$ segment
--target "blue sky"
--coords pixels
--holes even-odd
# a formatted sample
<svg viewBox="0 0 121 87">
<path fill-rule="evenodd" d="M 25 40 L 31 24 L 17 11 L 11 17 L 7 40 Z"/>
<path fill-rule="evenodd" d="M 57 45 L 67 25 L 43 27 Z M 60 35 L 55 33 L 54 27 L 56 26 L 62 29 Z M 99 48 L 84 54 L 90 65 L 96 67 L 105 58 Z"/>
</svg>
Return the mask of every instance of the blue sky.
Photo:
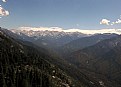
<svg viewBox="0 0 121 87">
<path fill-rule="evenodd" d="M 71 28 L 89 29 L 93 29 L 110 28 L 121 28 L 121 24 L 117 24 L 112 26 L 104 25 L 100 25 L 100 21 L 103 19 L 107 19 L 113 22 L 120 18 L 121 12 L 121 0 L 8 0 L 8 2 L 4 3 L 0 2 L 1 5 L 10 12 L 10 15 L 6 17 L 1 18 L 0 21 L 0 26 L 7 28 L 15 28 L 24 26 L 35 27 L 41 27 L 39 26 L 48 27 L 53 27 L 51 26 L 61 27 L 66 29 Z"/>
</svg>

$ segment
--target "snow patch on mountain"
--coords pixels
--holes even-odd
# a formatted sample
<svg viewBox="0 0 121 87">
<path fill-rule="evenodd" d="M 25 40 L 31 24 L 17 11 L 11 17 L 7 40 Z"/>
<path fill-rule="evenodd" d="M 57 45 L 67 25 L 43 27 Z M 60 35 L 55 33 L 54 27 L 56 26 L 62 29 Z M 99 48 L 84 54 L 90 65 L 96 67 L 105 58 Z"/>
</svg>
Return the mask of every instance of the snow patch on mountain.
<svg viewBox="0 0 121 87">
<path fill-rule="evenodd" d="M 32 27 L 21 27 L 17 29 L 14 29 L 12 30 L 13 32 L 18 31 L 27 31 L 25 32 L 30 31 L 51 31 L 60 32 L 71 33 L 76 32 L 84 34 L 98 34 L 111 33 L 112 34 L 113 33 L 117 34 L 121 34 L 121 29 L 102 29 L 94 30 L 90 29 L 92 30 L 88 30 L 74 29 L 65 29 L 58 27 L 38 27 L 40 28 Z M 33 32 L 29 35 L 34 34 L 34 32 Z M 43 33 L 43 35 L 44 35 L 44 34 Z"/>
<path fill-rule="evenodd" d="M 53 47 L 56 46 L 61 46 L 73 40 L 80 39 L 78 38 L 89 36 L 89 35 L 81 33 L 82 32 L 72 32 L 65 30 L 61 29 L 63 28 L 55 27 L 49 27 L 51 28 L 43 27 L 37 28 L 25 27 L 21 27 L 17 29 L 10 29 L 10 31 L 11 31 L 16 34 L 17 34 L 23 38 L 26 38 L 27 35 L 33 42 L 34 40 L 34 43 L 39 44 L 41 44 L 45 46 L 49 46 L 48 45 L 52 47 L 53 45 Z M 26 40 L 28 41 L 28 37 Z"/>
<path fill-rule="evenodd" d="M 71 30 L 65 30 L 61 28 L 57 27 L 49 27 L 51 28 L 43 27 L 37 28 L 25 27 L 21 27 L 17 29 L 11 29 L 12 32 L 20 35 L 24 34 L 30 37 L 32 37 L 36 36 L 36 39 L 40 37 L 47 37 L 56 38 L 54 37 L 58 38 L 66 36 L 73 36 L 80 37 L 87 36 L 87 35 L 77 31 Z"/>
</svg>

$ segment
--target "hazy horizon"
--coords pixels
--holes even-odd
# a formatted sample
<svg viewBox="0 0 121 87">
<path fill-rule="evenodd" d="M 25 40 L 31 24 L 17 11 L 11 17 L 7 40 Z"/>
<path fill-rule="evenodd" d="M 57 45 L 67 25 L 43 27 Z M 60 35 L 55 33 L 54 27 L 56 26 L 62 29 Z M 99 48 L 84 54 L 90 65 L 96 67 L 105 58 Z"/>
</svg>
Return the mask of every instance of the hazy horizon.
<svg viewBox="0 0 121 87">
<path fill-rule="evenodd" d="M 61 27 L 65 29 L 71 28 L 86 29 L 95 29 L 114 28 L 120 28 L 121 26 L 121 20 L 120 15 L 121 15 L 120 11 L 121 5 L 120 6 L 121 1 L 119 0 L 113 1 L 115 0 L 101 0 L 97 1 L 93 0 L 54 0 L 28 0 L 30 1 L 24 0 L 15 0 L 17 1 L 11 0 L 7 0 L 7 2 L 2 2 L 2 0 L 0 1 L 0 5 L 9 11 L 10 15 L 6 17 L 2 17 L 0 20 L 0 26 L 6 28 L 14 28 L 26 26 L 31 27 L 41 27 L 39 26 L 51 27 L 55 26 L 57 27 Z"/>
</svg>

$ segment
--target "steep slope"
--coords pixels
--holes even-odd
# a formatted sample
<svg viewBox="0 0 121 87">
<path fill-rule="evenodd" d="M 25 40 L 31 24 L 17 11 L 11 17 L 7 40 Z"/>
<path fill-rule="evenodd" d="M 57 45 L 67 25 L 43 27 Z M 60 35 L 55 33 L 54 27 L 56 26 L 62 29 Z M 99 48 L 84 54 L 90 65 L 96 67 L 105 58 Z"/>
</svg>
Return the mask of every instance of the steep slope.
<svg viewBox="0 0 121 87">
<path fill-rule="evenodd" d="M 95 72 L 95 74 L 99 74 L 104 75 L 107 79 L 117 83 L 114 84 L 120 84 L 120 86 L 119 87 L 121 86 L 120 82 L 121 76 L 120 78 L 121 72 L 120 74 L 121 70 L 121 53 L 120 55 L 121 47 L 121 36 L 119 36 L 106 40 L 104 40 L 100 42 L 95 45 L 85 48 L 81 50 L 77 51 L 74 54 L 73 52 L 72 56 L 67 60 L 81 68 L 84 68 L 89 71 Z"/>
<path fill-rule="evenodd" d="M 73 87 L 75 84 L 75 87 L 105 87 L 120 87 L 120 82 L 119 84 L 120 78 L 120 72 L 118 72 L 114 74 L 111 74 L 116 78 L 112 78 L 108 76 L 106 76 L 107 74 L 98 71 L 102 70 L 100 68 L 95 71 L 95 68 L 93 70 L 91 63 L 89 67 L 85 63 L 84 61 L 84 64 L 81 64 L 81 60 L 79 56 L 78 57 L 80 51 L 75 52 L 73 56 L 72 55 L 71 60 L 69 59 L 71 63 L 69 63 L 63 59 L 60 58 L 55 56 L 55 54 L 49 54 L 47 50 L 44 50 L 44 49 L 34 45 L 34 44 L 27 41 L 25 42 L 26 41 L 17 40 L 17 38 L 13 39 L 8 36 L 8 34 L 3 34 L 11 41 L 12 41 L 14 45 L 10 48 L 11 47 L 10 42 L 7 46 L 3 46 L 7 43 L 2 44 L 1 47 L 7 47 L 3 49 L 8 49 L 7 48 L 11 50 L 15 44 L 16 43 L 18 47 L 14 47 L 14 50 L 10 52 L 8 51 L 4 54 L 4 51 L 0 51 L 3 53 L 2 57 L 3 56 L 4 56 L 3 59 L 2 59 L 3 61 L 5 56 L 7 58 L 7 62 L 12 57 L 12 60 L 15 61 L 16 59 L 16 63 L 15 62 L 12 62 L 16 64 L 12 64 L 12 66 L 14 66 L 14 69 L 19 71 L 19 68 L 15 68 L 19 66 L 23 73 L 21 74 L 19 74 L 21 79 L 19 80 L 21 84 L 28 85 L 34 84 L 33 85 L 33 86 L 38 85 L 43 85 L 42 87 L 49 87 L 47 86 L 54 87 L 68 87 L 68 85 L 71 87 Z M 21 77 L 21 75 L 27 76 L 29 75 L 28 73 L 32 73 L 28 71 L 30 70 L 34 73 L 34 83 L 29 77 Z M 10 64 L 6 64 L 6 65 L 2 65 L 2 69 L 4 66 L 7 71 L 6 67 L 10 66 L 8 65 Z M 7 54 L 10 53 L 10 55 L 15 55 L 15 60 L 13 56 L 7 56 L 5 54 Z M 106 48 L 108 46 L 108 42 L 106 39 L 104 42 L 98 42 L 100 43 L 104 43 L 106 40 L 107 42 Z M 112 45 L 108 47 L 110 48 L 110 47 L 114 48 L 115 45 Z M 94 67 L 96 67 L 96 65 L 100 67 L 99 65 L 95 64 L 93 64 Z M 92 61 L 86 61 L 85 59 L 86 63 L 88 63 Z M 3 79 L 0 81 L 4 82 L 5 80 Z M 4 40 L 1 37 L 0 41 Z M 27 73 L 25 72 L 27 66 Z M 117 40 L 114 38 L 115 39 L 111 39 L 117 41 L 118 39 Z M 92 54 L 94 54 L 94 50 L 91 51 L 93 51 Z M 44 78 L 46 79 L 42 79 L 41 76 Z M 19 49 L 23 49 L 21 50 L 19 52 Z M 21 58 L 18 58 L 18 54 L 19 56 Z M 15 74 L 13 74 L 16 76 L 19 76 Z M 39 82 L 37 82 L 37 81 L 39 78 Z M 31 81 L 31 84 L 28 82 Z M 14 77 L 14 81 L 16 81 L 15 79 Z M 21 48 L 19 47 L 24 46 Z M 78 67 L 74 66 L 77 65 Z M 36 77 L 39 76 L 40 78 Z M 92 47 L 91 45 L 90 49 Z M 99 45 L 98 49 L 100 47 Z M 24 80 L 24 81 L 22 80 L 23 78 Z M 41 79 L 42 82 L 40 82 Z M 7 33 L 9 32 L 8 30 Z M 47 81 L 42 81 L 45 80 Z M 22 86 L 24 85 L 19 85 Z M 87 49 L 86 47 L 85 49 Z M 22 65 L 20 66 L 18 65 Z M 26 67 L 24 67 L 25 65 Z M 13 69 L 13 67 L 11 68 Z M 55 73 L 56 71 L 56 75 Z M 2 77 L 4 77 L 3 75 Z M 16 84 L 18 84 L 17 82 Z M 26 85 L 25 87 L 27 87 Z M 16 48 L 18 49 L 15 49 Z M 21 54 L 22 53 L 24 54 Z M 74 64 L 76 65 L 73 65 Z M 41 72 L 38 72 L 39 71 Z M 32 75 L 33 77 L 33 74 Z M 110 78 L 112 79 L 109 79 Z M 26 83 L 23 83 L 24 82 Z M 5 51 L 6 52 L 6 50 Z"/>
<path fill-rule="evenodd" d="M 4 32 L 5 34 L 12 37 L 13 38 L 19 39 L 25 41 L 32 41 L 34 40 L 30 37 L 24 34 L 20 33 L 21 35 L 21 36 L 12 32 L 12 31 L 2 28 L 1 27 L 0 31 Z"/>
<path fill-rule="evenodd" d="M 89 60 L 97 59 L 107 53 L 111 50 L 117 46 L 120 46 L 121 42 L 121 36 L 118 36 L 113 38 L 105 40 L 104 40 L 94 45 L 83 49 L 75 52 L 74 53 L 75 57 L 77 55 L 79 59 L 79 57 L 82 58 L 83 57 L 85 61 L 85 63 L 83 60 L 82 64 L 83 62 L 85 64 L 88 59 Z"/>
<path fill-rule="evenodd" d="M 60 70 L 59 68 L 45 59 L 50 58 L 52 58 L 51 57 L 37 50 L 30 46 L 25 45 L 15 40 L 8 36 L 4 33 L 0 31 L 0 78 L 0 87 L 38 87 L 75 87 L 88 87 L 83 83 L 81 83 L 75 80 L 67 74 L 61 69 Z"/>
<path fill-rule="evenodd" d="M 103 40 L 108 39 L 119 35 L 115 34 L 110 34 L 106 33 L 108 34 L 97 34 L 87 37 L 80 38 L 76 40 L 74 40 L 68 43 L 61 47 L 63 49 L 61 49 L 64 54 L 70 53 L 84 48 L 90 46 L 91 46 Z"/>
</svg>

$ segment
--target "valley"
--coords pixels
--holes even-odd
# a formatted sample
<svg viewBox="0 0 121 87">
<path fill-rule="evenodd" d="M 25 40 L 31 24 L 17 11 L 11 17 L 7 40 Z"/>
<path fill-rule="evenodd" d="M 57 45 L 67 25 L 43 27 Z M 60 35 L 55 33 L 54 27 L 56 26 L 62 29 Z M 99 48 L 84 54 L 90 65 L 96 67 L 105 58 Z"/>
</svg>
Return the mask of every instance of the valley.
<svg viewBox="0 0 121 87">
<path fill-rule="evenodd" d="M 120 11 L 121 5 L 121 0 L 0 0 L 0 87 L 121 87 L 121 9 Z"/>
<path fill-rule="evenodd" d="M 121 80 L 120 74 L 121 76 L 120 70 L 121 70 L 120 66 L 121 57 L 120 53 L 121 47 L 121 36 L 118 34 L 112 34 L 108 33 L 100 34 L 88 35 L 78 32 L 70 32 L 46 31 L 34 31 L 30 30 L 30 31 L 21 30 L 19 31 L 3 29 L 1 27 L 0 31 L 1 55 L 1 69 L 2 77 L 7 76 L 7 78 L 13 79 L 12 80 L 12 81 L 4 79 L 6 78 L 1 79 L 2 83 L 1 84 L 5 85 L 8 87 L 7 85 L 12 84 L 9 87 L 17 86 L 18 83 L 16 81 L 21 81 L 22 87 L 26 87 L 38 85 L 40 87 L 49 87 L 47 86 L 54 87 L 107 87 L 120 87 L 120 78 Z M 31 72 L 35 73 L 31 75 L 37 75 L 32 79 L 36 79 L 41 80 L 37 83 L 31 82 L 29 81 L 35 81 L 37 80 L 32 80 L 29 73 L 31 73 Z M 9 75 L 12 70 L 19 73 L 11 73 L 11 74 L 17 77 L 14 77 L 14 78 Z M 26 75 L 29 77 L 22 77 L 21 75 Z M 15 79 L 17 78 L 19 74 L 21 78 Z M 22 71 L 21 72 L 21 73 L 17 71 L 16 70 Z M 39 78 L 36 76 L 41 75 Z M 6 83 L 7 80 L 10 83 Z M 22 82 L 26 80 L 26 83 Z M 48 43 L 46 44 L 41 44 L 43 43 Z M 29 85 L 30 86 L 25 86 L 25 85 Z M 31 35 L 30 37 L 30 33 L 31 31 Z M 46 81 L 43 80 L 46 79 Z"/>
</svg>

